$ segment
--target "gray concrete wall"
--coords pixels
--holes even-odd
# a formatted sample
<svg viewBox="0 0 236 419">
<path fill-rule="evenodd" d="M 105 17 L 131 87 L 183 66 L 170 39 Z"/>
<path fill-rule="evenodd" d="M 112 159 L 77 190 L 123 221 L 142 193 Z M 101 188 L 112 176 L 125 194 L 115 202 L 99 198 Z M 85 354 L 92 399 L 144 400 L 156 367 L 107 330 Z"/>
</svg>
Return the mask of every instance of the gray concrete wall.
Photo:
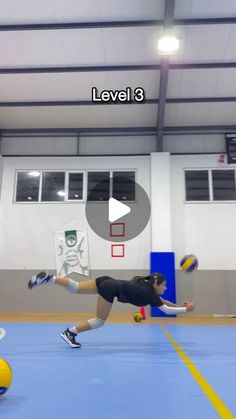
<svg viewBox="0 0 236 419">
<path fill-rule="evenodd" d="M 96 305 L 96 296 L 90 295 L 74 295 L 57 286 L 48 286 L 42 287 L 28 292 L 27 285 L 28 278 L 35 272 L 31 271 L 3 270 L 0 273 L 0 312 L 94 312 Z M 192 300 L 196 303 L 196 308 L 195 313 L 212 314 L 236 314 L 236 271 L 199 271 L 188 274 L 177 271 L 176 277 L 177 301 Z M 142 275 L 147 273 L 147 271 L 134 270 L 110 271 L 91 271 L 91 277 L 95 277 L 103 275 L 108 275 L 122 279 L 130 279 L 135 275 Z M 116 303 L 114 303 L 113 312 L 122 313 L 134 312 L 135 308 L 127 304 Z M 76 279 L 82 279 L 77 275 L 71 275 Z"/>
<path fill-rule="evenodd" d="M 199 270 L 190 274 L 177 271 L 176 279 L 177 300 L 181 302 L 189 299 L 194 301 L 196 305 L 195 313 L 214 314 L 236 314 L 236 271 L 210 270 L 205 270 L 203 271 Z"/>
</svg>

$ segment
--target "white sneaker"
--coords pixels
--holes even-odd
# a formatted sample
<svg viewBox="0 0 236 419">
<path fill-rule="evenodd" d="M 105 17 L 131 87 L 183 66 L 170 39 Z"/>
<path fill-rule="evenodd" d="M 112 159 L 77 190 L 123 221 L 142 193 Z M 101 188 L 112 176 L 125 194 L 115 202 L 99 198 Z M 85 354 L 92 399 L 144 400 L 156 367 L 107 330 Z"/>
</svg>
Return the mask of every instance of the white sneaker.
<svg viewBox="0 0 236 419">
<path fill-rule="evenodd" d="M 73 348 L 80 348 L 81 346 L 81 344 L 80 343 L 76 341 L 75 336 L 76 338 L 77 334 L 70 331 L 68 327 L 65 331 L 60 334 L 61 338 L 68 344 Z"/>
</svg>

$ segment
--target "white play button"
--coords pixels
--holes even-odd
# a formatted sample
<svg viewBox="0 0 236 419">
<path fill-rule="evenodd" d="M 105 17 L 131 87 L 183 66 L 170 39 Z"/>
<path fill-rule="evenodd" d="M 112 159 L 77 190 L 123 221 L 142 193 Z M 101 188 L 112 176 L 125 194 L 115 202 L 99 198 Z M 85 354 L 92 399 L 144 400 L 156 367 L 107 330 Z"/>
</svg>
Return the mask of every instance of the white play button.
<svg viewBox="0 0 236 419">
<path fill-rule="evenodd" d="M 122 190 L 113 190 L 114 197 L 106 200 L 99 200 L 100 192 L 107 190 L 107 179 L 103 180 L 95 184 L 88 194 L 85 210 L 86 218 L 91 229 L 99 236 L 103 239 L 109 242 L 125 242 L 133 239 L 139 235 L 142 232 L 149 222 L 151 210 L 150 201 L 145 191 L 139 184 L 132 180 L 127 181 L 128 177 L 116 177 L 116 185 L 125 185 L 129 191 L 133 191 L 133 196 L 129 195 L 130 199 L 124 200 Z M 112 223 L 117 224 L 126 224 L 122 226 L 112 226 Z"/>
<path fill-rule="evenodd" d="M 109 206 L 108 210 L 109 216 L 109 222 L 114 222 L 126 215 L 130 213 L 131 211 L 130 207 L 117 200 L 113 198 L 110 198 L 109 201 Z"/>
</svg>

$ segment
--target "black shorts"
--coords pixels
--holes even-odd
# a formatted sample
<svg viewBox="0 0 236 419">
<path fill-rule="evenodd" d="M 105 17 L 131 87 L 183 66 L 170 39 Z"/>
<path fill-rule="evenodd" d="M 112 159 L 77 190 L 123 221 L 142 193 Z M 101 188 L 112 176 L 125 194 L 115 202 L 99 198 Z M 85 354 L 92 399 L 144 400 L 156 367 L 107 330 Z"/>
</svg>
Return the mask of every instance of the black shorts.
<svg viewBox="0 0 236 419">
<path fill-rule="evenodd" d="M 99 295 L 100 295 L 107 301 L 111 303 L 113 303 L 115 297 L 117 297 L 118 293 L 118 284 L 116 280 L 108 276 L 104 276 L 96 278 L 96 283 L 98 290 Z"/>
</svg>

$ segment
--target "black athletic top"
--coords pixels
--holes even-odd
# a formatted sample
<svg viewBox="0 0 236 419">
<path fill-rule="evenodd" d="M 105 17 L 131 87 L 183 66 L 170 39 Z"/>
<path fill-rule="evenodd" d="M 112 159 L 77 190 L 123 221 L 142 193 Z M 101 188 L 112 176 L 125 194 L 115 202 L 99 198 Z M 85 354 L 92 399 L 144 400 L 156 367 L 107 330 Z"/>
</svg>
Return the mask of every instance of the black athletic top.
<svg viewBox="0 0 236 419">
<path fill-rule="evenodd" d="M 128 303 L 137 306 L 144 306 L 148 305 L 160 307 L 164 304 L 161 298 L 155 291 L 153 287 L 147 284 L 143 283 L 136 283 L 131 281 L 125 280 L 118 280 L 107 276 L 103 276 L 96 279 L 97 289 L 98 287 L 98 293 L 105 299 L 110 302 L 113 302 L 115 297 L 116 297 L 118 301 L 124 303 Z"/>
</svg>

